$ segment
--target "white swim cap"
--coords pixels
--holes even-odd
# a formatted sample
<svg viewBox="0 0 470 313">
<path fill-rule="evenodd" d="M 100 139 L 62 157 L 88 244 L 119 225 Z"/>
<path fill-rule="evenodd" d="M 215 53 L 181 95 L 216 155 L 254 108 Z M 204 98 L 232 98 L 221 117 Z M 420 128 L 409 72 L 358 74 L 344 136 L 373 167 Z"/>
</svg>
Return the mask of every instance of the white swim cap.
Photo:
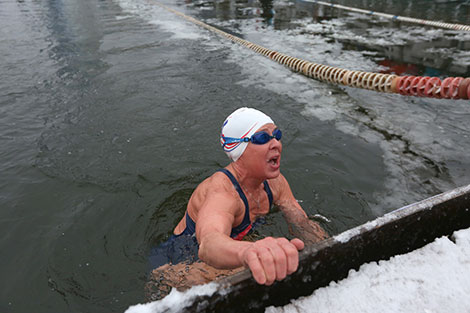
<svg viewBox="0 0 470 313">
<path fill-rule="evenodd" d="M 225 138 L 229 137 L 238 139 L 245 138 L 249 138 L 262 126 L 269 123 L 274 123 L 271 118 L 262 112 L 256 109 L 243 107 L 238 109 L 227 117 L 223 124 L 221 132 L 221 144 L 228 157 L 235 162 L 239 159 L 245 150 L 249 142 L 242 142 L 224 143 L 226 142 Z"/>
</svg>

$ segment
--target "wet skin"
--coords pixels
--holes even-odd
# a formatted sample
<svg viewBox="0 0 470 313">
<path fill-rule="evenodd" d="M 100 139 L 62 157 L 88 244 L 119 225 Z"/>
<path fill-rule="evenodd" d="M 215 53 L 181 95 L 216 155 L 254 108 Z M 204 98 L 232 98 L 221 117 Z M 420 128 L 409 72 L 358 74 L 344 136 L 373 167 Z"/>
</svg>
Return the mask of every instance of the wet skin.
<svg viewBox="0 0 470 313">
<path fill-rule="evenodd" d="M 229 269 L 244 266 L 250 269 L 255 280 L 261 284 L 271 285 L 274 281 L 283 279 L 288 275 L 296 271 L 298 267 L 298 251 L 304 249 L 304 242 L 298 239 L 289 240 L 285 238 L 278 238 L 268 237 L 254 242 L 240 241 L 235 240 L 230 237 L 231 229 L 242 222 L 245 210 L 245 206 L 230 180 L 223 173 L 217 172 L 202 182 L 195 190 L 188 203 L 187 212 L 196 223 L 196 236 L 199 243 L 199 256 L 201 260 L 214 267 L 221 269 Z M 257 145 L 250 142 L 243 154 L 236 162 L 232 162 L 226 167 L 236 178 L 247 197 L 250 209 L 250 221 L 255 220 L 259 216 L 266 215 L 269 211 L 269 201 L 265 192 L 263 182 L 267 179 L 273 194 L 273 200 L 278 205 L 294 209 L 307 219 L 306 215 L 294 197 L 287 181 L 280 171 L 280 165 L 282 149 L 282 142 L 272 138 L 267 144 Z M 276 126 L 270 123 L 263 126 L 256 131 L 267 131 L 271 136 Z M 186 228 L 184 217 L 174 230 L 175 235 L 180 233 Z"/>
</svg>

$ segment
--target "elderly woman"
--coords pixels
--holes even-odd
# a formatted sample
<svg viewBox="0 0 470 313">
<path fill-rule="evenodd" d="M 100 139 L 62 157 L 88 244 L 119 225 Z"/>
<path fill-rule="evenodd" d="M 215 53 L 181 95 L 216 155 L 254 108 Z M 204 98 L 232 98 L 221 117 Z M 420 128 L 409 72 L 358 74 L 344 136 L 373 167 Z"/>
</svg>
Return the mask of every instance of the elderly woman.
<svg viewBox="0 0 470 313">
<path fill-rule="evenodd" d="M 316 237 L 320 240 L 328 236 L 317 224 L 310 221 L 294 197 L 287 181 L 280 171 L 282 147 L 281 139 L 282 134 L 270 117 L 259 111 L 251 108 L 240 108 L 231 114 L 223 123 L 221 134 L 221 146 L 232 161 L 227 167 L 218 171 L 201 183 L 194 191 L 189 201 L 185 215 L 174 230 L 174 237 L 195 234 L 199 247 L 198 255 L 201 260 L 215 268 L 228 269 L 244 266 L 250 269 L 255 280 L 260 284 L 270 285 L 276 280 L 282 280 L 298 268 L 298 250 L 304 249 L 304 242 L 299 239 L 274 238 L 270 237 L 253 242 L 240 240 L 252 229 L 254 221 L 259 217 L 267 214 L 274 203 L 295 212 L 289 216 L 298 216 L 314 226 Z"/>
</svg>

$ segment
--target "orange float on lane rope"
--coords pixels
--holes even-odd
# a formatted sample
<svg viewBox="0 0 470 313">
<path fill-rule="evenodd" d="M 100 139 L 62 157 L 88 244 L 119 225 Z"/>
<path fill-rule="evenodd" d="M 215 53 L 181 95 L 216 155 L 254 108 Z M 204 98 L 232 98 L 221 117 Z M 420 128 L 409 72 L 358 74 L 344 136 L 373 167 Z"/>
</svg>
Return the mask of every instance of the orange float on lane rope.
<svg viewBox="0 0 470 313">
<path fill-rule="evenodd" d="M 460 83 L 459 88 L 458 86 L 459 92 L 459 98 L 462 99 L 470 99 L 470 94 L 469 96 L 468 91 L 470 91 L 470 78 L 464 78 Z"/>
<path fill-rule="evenodd" d="M 426 97 L 430 97 L 439 98 L 440 100 L 441 96 L 440 93 L 441 81 L 439 78 L 435 77 L 431 77 L 426 83 L 424 93 Z"/>
<path fill-rule="evenodd" d="M 447 78 L 442 82 L 438 77 L 405 76 L 397 77 L 396 75 L 365 72 L 348 70 L 310 62 L 296 58 L 268 49 L 227 33 L 221 30 L 206 24 L 157 2 L 156 4 L 194 23 L 229 39 L 254 51 L 288 67 L 292 70 L 303 73 L 305 76 L 326 82 L 340 84 L 353 87 L 374 90 L 380 92 L 399 93 L 403 95 L 407 95 L 436 98 L 457 99 L 470 99 L 470 78 L 454 77 Z"/>
</svg>

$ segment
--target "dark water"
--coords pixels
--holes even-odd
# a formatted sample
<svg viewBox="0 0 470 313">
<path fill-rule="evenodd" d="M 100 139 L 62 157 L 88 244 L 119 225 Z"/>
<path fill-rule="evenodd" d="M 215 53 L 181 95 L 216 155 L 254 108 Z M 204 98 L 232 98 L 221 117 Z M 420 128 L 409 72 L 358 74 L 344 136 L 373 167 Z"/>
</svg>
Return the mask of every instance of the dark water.
<svg viewBox="0 0 470 313">
<path fill-rule="evenodd" d="M 333 235 L 403 205 L 469 182 L 468 142 L 470 109 L 468 101 L 418 99 L 333 86 L 309 80 L 194 26 L 144 0 L 24 1 L 0 0 L 0 230 L 0 278 L 0 312 L 122 312 L 130 305 L 144 301 L 148 249 L 166 238 L 183 213 L 187 199 L 199 182 L 229 162 L 217 143 L 220 126 L 225 117 L 239 106 L 253 106 L 269 114 L 284 131 L 283 172 L 308 215 L 320 213 L 331 221 L 321 224 Z M 227 1 L 165 4 L 270 48 L 319 63 L 371 71 L 470 76 L 470 35 L 372 19 L 303 3 Z M 429 1 L 348 1 L 338 3 L 390 13 L 466 24 L 470 19 L 470 7 L 466 1 L 428 5 Z M 259 231 L 262 235 L 287 235 L 287 228 L 276 210 Z"/>
</svg>

